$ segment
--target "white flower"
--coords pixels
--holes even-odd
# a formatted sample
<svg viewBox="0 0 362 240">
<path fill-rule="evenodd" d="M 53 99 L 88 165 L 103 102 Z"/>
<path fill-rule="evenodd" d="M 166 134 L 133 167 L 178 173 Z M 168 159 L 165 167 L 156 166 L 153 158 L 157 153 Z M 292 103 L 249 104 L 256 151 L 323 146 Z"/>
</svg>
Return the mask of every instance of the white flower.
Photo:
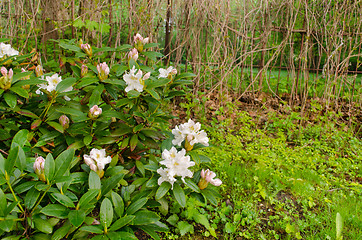
<svg viewBox="0 0 362 240">
<path fill-rule="evenodd" d="M 209 140 L 207 136 L 207 133 L 203 130 L 201 131 L 200 131 L 191 135 L 193 137 L 191 141 L 190 140 L 190 145 L 195 145 L 193 144 L 199 143 L 205 146 L 209 146 L 208 140 L 209 142 Z"/>
<path fill-rule="evenodd" d="M 190 156 L 185 156 L 186 152 L 185 148 L 178 152 L 176 148 L 172 147 L 169 152 L 166 148 L 162 153 L 162 158 L 165 159 L 159 163 L 163 165 L 164 165 L 169 169 L 176 175 L 174 176 L 180 176 L 183 181 L 185 177 L 190 177 L 190 179 L 193 175 L 193 173 L 187 168 L 194 166 L 196 162 L 190 161 Z"/>
<path fill-rule="evenodd" d="M 184 141 L 185 137 L 185 136 L 181 130 L 180 130 L 178 126 L 176 126 L 175 129 L 172 130 L 172 134 L 174 135 L 175 139 L 172 140 L 172 144 L 175 145 L 181 146 L 181 143 Z"/>
<path fill-rule="evenodd" d="M 157 171 L 158 174 L 160 174 L 160 178 L 158 180 L 158 185 L 161 185 L 163 181 L 169 182 L 172 186 L 172 188 L 174 183 L 178 179 L 174 178 L 174 174 L 171 169 L 165 168 L 166 169 L 160 168 Z"/>
<path fill-rule="evenodd" d="M 159 71 L 160 74 L 159 74 L 158 78 L 166 78 L 170 75 L 174 75 L 177 74 L 177 70 L 171 66 L 170 67 L 166 69 L 160 68 Z"/>
<path fill-rule="evenodd" d="M 136 73 L 137 70 L 134 65 L 133 67 L 129 73 L 124 74 L 123 78 L 127 85 L 125 91 L 128 92 L 132 90 L 135 90 L 139 92 L 142 92 L 144 87 L 144 80 L 142 77 L 142 71 L 140 70 Z"/>
<path fill-rule="evenodd" d="M 111 161 L 112 160 L 110 156 L 106 156 L 106 154 L 105 149 L 98 150 L 98 149 L 93 148 L 90 153 L 90 155 L 83 155 L 85 162 L 90 168 L 92 170 L 96 172 L 100 171 L 104 171 L 103 170 L 106 164 L 109 164 Z"/>
<path fill-rule="evenodd" d="M 205 146 L 209 146 L 209 140 L 207 136 L 207 133 L 202 130 L 200 131 L 201 127 L 201 123 L 196 123 L 192 120 L 190 119 L 185 123 L 175 127 L 172 131 L 173 136 L 174 134 L 174 139 L 172 140 L 172 144 L 180 146 L 183 141 L 186 140 L 185 146 L 187 151 L 191 150 L 193 145 L 197 143 L 199 143 Z"/>
<path fill-rule="evenodd" d="M 36 91 L 37 94 L 42 94 L 41 89 L 42 89 L 49 93 L 55 91 L 57 86 L 62 80 L 61 76 L 57 76 L 59 75 L 57 73 L 50 76 L 46 76 L 45 79 L 48 82 L 43 84 L 38 85 L 39 89 L 37 90 Z M 68 92 L 73 90 L 73 87 L 71 86 L 61 92 Z M 72 100 L 69 98 L 70 97 L 64 96 L 64 99 L 68 101 Z M 41 79 L 44 79 L 44 76 L 41 76 Z"/>
<path fill-rule="evenodd" d="M 0 44 L 0 58 L 3 58 L 4 56 L 8 56 L 7 57 L 19 55 L 19 52 L 12 48 L 10 44 L 6 44 L 2 42 Z"/>
</svg>

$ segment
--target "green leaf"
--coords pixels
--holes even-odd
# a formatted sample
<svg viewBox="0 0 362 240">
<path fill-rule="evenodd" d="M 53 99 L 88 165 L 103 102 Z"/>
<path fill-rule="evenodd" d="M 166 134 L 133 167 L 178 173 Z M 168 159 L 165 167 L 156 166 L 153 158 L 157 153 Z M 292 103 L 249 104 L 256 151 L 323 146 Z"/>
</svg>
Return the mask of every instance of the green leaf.
<svg viewBox="0 0 362 240">
<path fill-rule="evenodd" d="M 157 190 L 155 195 L 155 199 L 158 200 L 162 198 L 169 190 L 171 188 L 171 184 L 170 183 L 165 181 L 164 183 L 163 181 Z"/>
<path fill-rule="evenodd" d="M 62 125 L 56 122 L 53 122 L 49 121 L 51 122 L 47 122 L 49 126 L 53 127 L 54 129 L 62 133 L 64 133 L 64 129 Z"/>
<path fill-rule="evenodd" d="M 6 232 L 10 232 L 13 227 L 13 226 L 15 222 L 16 221 L 14 221 L 10 219 L 8 220 L 7 218 L 6 220 L 0 221 L 0 230 L 2 230 Z"/>
<path fill-rule="evenodd" d="M 203 189 L 201 192 L 204 197 L 208 200 L 210 201 L 210 203 L 216 206 L 217 204 L 217 200 L 215 196 L 212 191 L 211 191 L 208 189 Z"/>
<path fill-rule="evenodd" d="M 128 98 L 138 98 L 136 97 L 140 96 L 140 92 L 139 92 L 135 90 L 132 90 L 128 92 L 127 95 Z"/>
<path fill-rule="evenodd" d="M 162 53 L 158 52 L 150 51 L 146 51 L 148 52 L 142 52 L 142 54 L 154 61 L 157 61 L 157 58 L 160 58 L 164 56 Z"/>
<path fill-rule="evenodd" d="M 77 18 L 75 21 L 74 19 L 73 26 L 80 29 L 81 28 L 85 26 L 85 24 L 82 20 L 81 18 Z"/>
<path fill-rule="evenodd" d="M 0 187 L 0 215 L 1 217 L 5 217 L 4 215 L 4 211 L 7 207 L 7 202 L 6 197 L 2 189 Z"/>
<path fill-rule="evenodd" d="M 53 156 L 49 153 L 46 158 L 45 160 L 44 167 L 44 171 L 46 179 L 50 182 L 53 180 L 55 169 L 55 162 Z"/>
<path fill-rule="evenodd" d="M 9 107 L 14 108 L 16 106 L 17 102 L 17 97 L 14 95 L 8 92 L 7 91 L 4 95 L 5 102 L 7 103 Z"/>
<path fill-rule="evenodd" d="M 59 44 L 59 46 L 65 49 L 75 52 L 81 52 L 81 50 L 78 46 L 74 45 L 71 45 L 61 41 Z"/>
<path fill-rule="evenodd" d="M 182 235 L 183 237 L 186 233 L 190 233 L 192 234 L 194 233 L 194 229 L 193 225 L 190 224 L 184 221 L 179 221 L 177 225 L 179 230 L 180 230 L 181 237 Z"/>
<path fill-rule="evenodd" d="M 29 96 L 28 92 L 24 89 L 20 87 L 11 87 L 10 90 L 20 96 L 25 98 L 29 98 Z"/>
<path fill-rule="evenodd" d="M 38 119 L 39 117 L 30 111 L 23 109 L 19 110 L 16 110 L 17 113 L 21 115 L 33 118 Z"/>
<path fill-rule="evenodd" d="M 190 178 L 185 178 L 185 182 L 186 186 L 187 186 L 192 190 L 196 192 L 200 192 L 200 190 L 196 183 Z"/>
<path fill-rule="evenodd" d="M 60 177 L 64 175 L 64 174 L 69 168 L 74 156 L 74 149 L 69 149 L 64 151 L 56 158 L 55 163 L 56 169 L 54 174 L 54 178 Z"/>
<path fill-rule="evenodd" d="M 167 78 L 162 78 L 155 80 L 153 80 L 149 78 L 150 79 L 147 79 L 145 83 L 146 87 L 146 89 L 153 89 L 158 87 L 165 86 L 172 80 Z"/>
<path fill-rule="evenodd" d="M 111 196 L 112 201 L 113 203 L 114 209 L 116 213 L 119 216 L 117 217 L 121 217 L 123 215 L 124 209 L 124 203 L 122 197 L 117 193 L 112 191 Z"/>
<path fill-rule="evenodd" d="M 160 100 L 160 96 L 159 95 L 155 90 L 151 89 L 146 89 L 146 93 L 147 92 L 154 98 L 158 100 Z"/>
<path fill-rule="evenodd" d="M 342 240 L 343 238 L 342 232 L 343 228 L 343 221 L 342 217 L 339 212 L 337 212 L 336 217 L 336 239 L 338 240 Z"/>
<path fill-rule="evenodd" d="M 67 207 L 71 207 L 74 208 L 75 206 L 73 202 L 68 196 L 60 194 L 61 193 L 52 193 L 51 196 L 57 201 L 63 205 Z"/>
<path fill-rule="evenodd" d="M 51 240 L 59 240 L 64 239 L 64 238 L 68 233 L 72 226 L 68 223 L 70 222 L 66 222 L 64 225 L 57 230 L 55 232 L 52 236 Z"/>
<path fill-rule="evenodd" d="M 143 198 L 141 198 L 134 202 L 130 204 L 131 205 L 127 208 L 126 213 L 129 215 L 131 215 L 138 211 L 140 209 L 147 203 L 148 199 L 145 197 Z"/>
<path fill-rule="evenodd" d="M 135 217 L 134 215 L 127 215 L 129 216 L 125 216 L 119 219 L 115 222 L 112 225 L 109 230 L 110 231 L 116 231 L 125 226 L 132 221 Z"/>
<path fill-rule="evenodd" d="M 43 219 L 39 218 L 35 218 L 33 219 L 35 226 L 35 228 L 42 232 L 47 234 L 51 234 L 53 230 L 53 228 L 51 224 L 47 221 Z"/>
<path fill-rule="evenodd" d="M 149 224 L 151 225 L 143 225 L 138 227 L 148 234 L 155 240 L 160 240 L 160 238 L 157 233 L 154 229 L 152 225 L 154 224 Z"/>
<path fill-rule="evenodd" d="M 62 205 L 58 204 L 48 204 L 48 205 L 43 208 L 42 208 L 40 212 L 48 216 L 51 216 L 56 217 L 62 219 L 63 219 L 68 217 L 69 209 L 66 207 Z"/>
<path fill-rule="evenodd" d="M 20 79 L 28 76 L 32 74 L 32 71 L 27 71 L 29 72 L 21 72 L 14 75 L 13 78 L 12 82 L 14 83 Z"/>
<path fill-rule="evenodd" d="M 160 218 L 156 213 L 151 211 L 145 210 L 140 210 L 134 214 L 135 216 L 135 218 L 132 223 L 134 225 L 144 225 L 151 224 L 157 222 Z"/>
<path fill-rule="evenodd" d="M 137 134 L 136 134 L 132 135 L 132 136 L 129 143 L 130 149 L 132 152 L 136 147 L 138 142 L 138 138 Z"/>
<path fill-rule="evenodd" d="M 210 229 L 210 225 L 208 220 L 206 216 L 207 215 L 199 214 L 194 214 L 193 218 L 195 222 L 196 222 L 205 226 L 205 228 L 209 230 Z"/>
<path fill-rule="evenodd" d="M 99 84 L 96 88 L 94 88 L 90 97 L 89 102 L 89 106 L 91 107 L 95 105 L 99 105 L 98 104 L 101 98 L 101 95 L 104 89 L 104 85 L 103 84 Z"/>
<path fill-rule="evenodd" d="M 83 139 L 83 141 L 84 145 L 88 146 L 92 141 L 93 139 L 91 135 L 86 135 Z"/>
<path fill-rule="evenodd" d="M 84 206 L 88 204 L 99 194 L 99 190 L 97 189 L 89 189 L 81 198 L 78 203 L 77 208 L 82 208 L 82 206 Z"/>
<path fill-rule="evenodd" d="M 82 225 L 85 219 L 86 215 L 84 211 L 82 210 L 73 210 L 69 212 L 68 217 L 71 224 L 77 228 Z"/>
<path fill-rule="evenodd" d="M 9 154 L 6 161 L 5 162 L 5 168 L 6 172 L 10 175 L 13 172 L 16 160 L 17 160 L 19 154 L 19 150 L 20 148 L 21 147 L 17 146 L 11 149 L 10 148 Z"/>
<path fill-rule="evenodd" d="M 183 190 L 179 184 L 178 183 L 174 183 L 173 190 L 173 194 L 176 200 L 181 206 L 181 207 L 185 207 L 186 205 L 186 199 L 185 194 Z"/>
<path fill-rule="evenodd" d="M 113 207 L 111 202 L 108 198 L 104 198 L 104 199 L 101 204 L 100 211 L 100 221 L 103 227 L 104 226 L 108 228 L 111 225 L 113 217 Z"/>
<path fill-rule="evenodd" d="M 100 227 L 96 226 L 84 226 L 79 229 L 82 231 L 84 231 L 97 234 L 102 234 L 103 232 L 103 231 Z"/>
<path fill-rule="evenodd" d="M 115 175 L 108 179 L 106 181 L 102 187 L 101 191 L 102 193 L 102 195 L 104 195 L 106 194 L 116 186 L 123 178 L 124 174 L 122 173 L 120 174 Z"/>
<path fill-rule="evenodd" d="M 15 166 L 21 171 L 23 171 L 26 167 L 27 161 L 26 163 L 26 158 L 23 148 L 19 147 L 18 157 L 16 161 Z"/>
<path fill-rule="evenodd" d="M 24 204 L 26 208 L 30 210 L 34 206 L 38 199 L 40 195 L 40 191 L 34 188 L 31 188 L 27 193 L 25 197 Z"/>
<path fill-rule="evenodd" d="M 97 190 L 101 189 L 101 182 L 99 177 L 97 173 L 91 170 L 89 174 L 88 185 L 89 183 L 89 189 L 99 189 Z"/>
<path fill-rule="evenodd" d="M 145 174 L 145 170 L 144 166 L 142 162 L 138 160 L 137 162 L 136 160 L 136 166 L 137 168 L 141 173 L 144 178 Z"/>
<path fill-rule="evenodd" d="M 153 47 L 158 47 L 159 45 L 159 43 L 148 43 L 144 45 L 143 48 L 143 49 L 147 49 Z"/>
</svg>

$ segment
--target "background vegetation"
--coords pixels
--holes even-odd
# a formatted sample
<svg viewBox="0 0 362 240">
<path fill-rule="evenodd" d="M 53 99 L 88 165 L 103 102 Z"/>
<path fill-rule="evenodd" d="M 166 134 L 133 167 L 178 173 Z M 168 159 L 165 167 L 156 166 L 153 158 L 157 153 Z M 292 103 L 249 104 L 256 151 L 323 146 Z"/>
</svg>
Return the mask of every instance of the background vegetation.
<svg viewBox="0 0 362 240">
<path fill-rule="evenodd" d="M 60 38 L 81 38 L 100 47 L 104 46 L 117 47 L 124 43 L 129 43 L 135 31 L 150 37 L 152 42 L 160 42 L 160 47 L 166 57 L 164 61 L 172 61 L 179 67 L 190 68 L 196 73 L 194 93 L 201 89 L 209 94 L 216 90 L 221 94 L 229 94 L 238 99 L 251 95 L 255 99 L 262 91 L 286 101 L 291 105 L 301 105 L 303 111 L 306 106 L 308 97 L 319 97 L 336 109 L 344 107 L 349 111 L 354 111 L 351 102 L 356 101 L 360 107 L 361 101 L 361 78 L 358 74 L 362 71 L 361 62 L 361 7 L 359 1 L 308 1 L 280 0 L 276 1 L 264 0 L 253 1 L 237 0 L 220 1 L 216 0 L 191 0 L 187 1 L 173 0 L 146 0 L 142 1 L 128 0 L 62 0 L 58 1 L 44 0 L 10 0 L 1 2 L 1 37 L 11 39 L 11 43 L 23 52 L 29 52 L 34 48 L 40 55 L 42 60 L 51 60 L 59 62 L 60 50 L 52 40 Z M 235 95 L 229 93 L 231 81 L 233 84 Z M 344 98 L 344 104 L 338 100 Z"/>
</svg>

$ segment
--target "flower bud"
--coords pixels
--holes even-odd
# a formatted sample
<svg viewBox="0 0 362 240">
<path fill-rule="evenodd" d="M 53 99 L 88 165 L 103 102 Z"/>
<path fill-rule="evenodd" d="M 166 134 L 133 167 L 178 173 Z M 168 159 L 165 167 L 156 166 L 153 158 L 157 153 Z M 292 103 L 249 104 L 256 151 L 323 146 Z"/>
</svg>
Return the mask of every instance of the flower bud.
<svg viewBox="0 0 362 240">
<path fill-rule="evenodd" d="M 39 77 L 43 75 L 44 73 L 43 74 L 43 69 L 41 65 L 38 65 L 35 69 L 35 73 L 37 77 Z"/>
<path fill-rule="evenodd" d="M 8 72 L 6 68 L 5 67 L 1 67 L 1 71 L 0 69 L 2 75 L 6 77 Z"/>
<path fill-rule="evenodd" d="M 104 62 L 97 65 L 98 76 L 101 82 L 102 81 L 107 79 L 110 72 L 110 70 L 107 64 L 105 63 L 107 62 Z"/>
<path fill-rule="evenodd" d="M 45 159 L 42 157 L 37 157 L 35 161 L 33 167 L 34 171 L 38 176 L 40 180 L 45 182 L 46 181 L 44 173 L 44 169 Z"/>
<path fill-rule="evenodd" d="M 198 184 L 198 185 L 201 190 L 206 188 L 208 185 L 210 183 L 215 186 L 220 186 L 222 183 L 223 182 L 219 179 L 214 179 L 216 176 L 216 174 L 208 169 L 206 171 L 203 169 L 202 168 L 201 174 L 201 178 Z"/>
<path fill-rule="evenodd" d="M 92 55 L 92 50 L 91 46 L 87 43 L 85 44 L 81 44 L 81 48 L 90 58 Z"/>
<path fill-rule="evenodd" d="M 134 43 L 142 42 L 143 41 L 143 37 L 138 33 L 134 36 Z"/>
<path fill-rule="evenodd" d="M 152 72 L 150 72 L 146 73 L 143 77 L 143 80 L 146 80 L 150 77 L 151 73 Z"/>
<path fill-rule="evenodd" d="M 59 122 L 62 126 L 64 130 L 68 128 L 69 128 L 69 124 L 70 122 L 69 118 L 65 115 L 62 115 L 61 117 L 60 115 Z"/>
<path fill-rule="evenodd" d="M 10 89 L 13 76 L 13 70 L 11 69 L 8 71 L 5 67 L 1 67 L 0 71 L 3 76 L 0 79 L 0 88 L 4 90 Z"/>
<path fill-rule="evenodd" d="M 138 52 L 136 48 L 133 48 L 128 54 L 128 60 L 133 59 L 136 61 L 137 61 L 138 57 Z"/>
<path fill-rule="evenodd" d="M 144 38 L 142 42 L 143 44 L 147 44 L 149 42 L 149 38 L 147 37 L 148 38 Z"/>
<path fill-rule="evenodd" d="M 81 77 L 84 77 L 88 72 L 88 67 L 87 66 L 83 64 L 81 67 Z"/>
<path fill-rule="evenodd" d="M 101 108 L 96 105 L 95 105 L 90 109 L 89 114 L 88 114 L 91 119 L 96 119 L 102 112 L 102 108 Z"/>
</svg>

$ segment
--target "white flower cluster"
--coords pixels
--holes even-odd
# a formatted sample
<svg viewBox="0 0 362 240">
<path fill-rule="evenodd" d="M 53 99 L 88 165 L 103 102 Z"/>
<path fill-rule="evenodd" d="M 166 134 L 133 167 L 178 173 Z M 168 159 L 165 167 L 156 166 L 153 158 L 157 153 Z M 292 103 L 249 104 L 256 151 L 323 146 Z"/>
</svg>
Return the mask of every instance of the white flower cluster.
<svg viewBox="0 0 362 240">
<path fill-rule="evenodd" d="M 144 75 L 143 75 L 142 71 L 135 68 L 135 66 L 133 66 L 129 73 L 124 74 L 123 78 L 127 85 L 125 91 L 128 92 L 132 90 L 135 90 L 139 92 L 142 92 L 144 87 L 144 81 L 149 78 L 151 73 L 149 72 Z"/>
<path fill-rule="evenodd" d="M 197 143 L 200 143 L 205 146 L 209 146 L 207 134 L 204 130 L 200 131 L 201 127 L 201 123 L 196 123 L 192 120 L 190 118 L 188 122 L 175 127 L 172 131 L 172 133 L 176 139 L 172 140 L 172 144 L 176 145 L 181 146 L 181 143 L 186 139 L 187 142 L 192 146 Z"/>
<path fill-rule="evenodd" d="M 192 177 L 193 175 L 192 171 L 187 168 L 195 165 L 195 162 L 191 161 L 189 156 L 185 156 L 187 150 L 183 149 L 181 151 L 177 151 L 176 147 L 172 147 L 169 151 L 166 148 L 162 153 L 162 159 L 164 160 L 159 163 L 166 166 L 166 168 L 159 168 L 156 172 L 162 176 L 158 180 L 158 184 L 161 185 L 161 183 L 165 181 L 170 183 L 172 186 L 177 179 L 174 177 L 179 176 L 184 181 L 184 177 Z"/>
<path fill-rule="evenodd" d="M 169 75 L 176 75 L 177 73 L 177 69 L 176 69 L 171 66 L 170 67 L 166 69 L 160 68 L 159 71 L 160 74 L 159 74 L 158 78 L 168 78 Z"/>
<path fill-rule="evenodd" d="M 36 91 L 37 94 L 41 94 L 42 93 L 41 90 L 42 89 L 50 93 L 53 91 L 55 91 L 57 86 L 62 80 L 61 76 L 58 76 L 58 74 L 55 74 L 51 76 L 46 76 L 45 79 L 47 82 L 48 83 L 38 85 L 39 89 L 37 90 Z M 72 86 L 69 87 L 62 92 L 68 92 L 73 90 Z M 69 101 L 71 100 L 69 97 L 65 96 L 64 95 L 65 100 Z"/>
<path fill-rule="evenodd" d="M 106 152 L 105 149 L 98 150 L 98 149 L 93 148 L 90 153 L 90 155 L 83 155 L 84 160 L 86 164 L 90 167 L 90 169 L 96 172 L 101 171 L 103 170 L 106 164 L 110 163 L 112 159 L 111 158 L 110 156 L 106 156 Z"/>
<path fill-rule="evenodd" d="M 4 56 L 8 56 L 7 57 L 19 55 L 19 52 L 16 50 L 12 48 L 10 44 L 6 44 L 2 42 L 0 44 L 0 58 L 3 58 Z"/>
</svg>

